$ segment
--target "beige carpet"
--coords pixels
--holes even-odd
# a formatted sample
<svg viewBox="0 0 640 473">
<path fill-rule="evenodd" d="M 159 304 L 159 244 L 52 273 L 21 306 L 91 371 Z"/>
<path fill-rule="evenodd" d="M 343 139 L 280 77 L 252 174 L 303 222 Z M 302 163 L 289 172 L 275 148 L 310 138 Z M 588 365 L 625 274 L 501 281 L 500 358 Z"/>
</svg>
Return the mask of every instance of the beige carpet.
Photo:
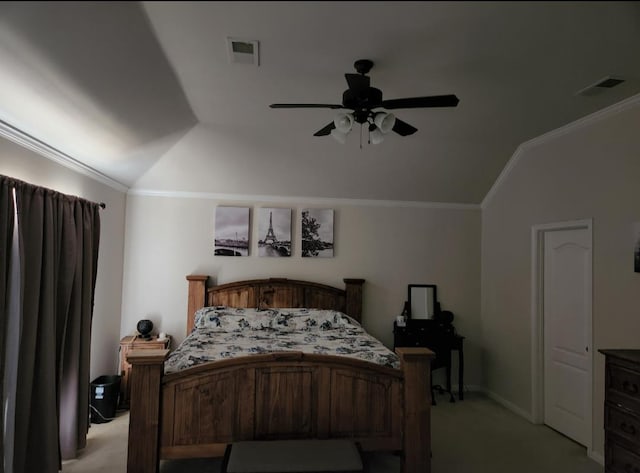
<svg viewBox="0 0 640 473">
<path fill-rule="evenodd" d="M 438 404 L 432 409 L 432 473 L 600 473 L 605 470 L 602 466 L 587 457 L 585 448 L 546 427 L 532 424 L 480 394 L 468 393 L 463 402 L 449 403 L 446 395 L 437 395 Z M 127 412 L 119 412 L 116 420 L 105 424 L 93 424 L 90 430 L 87 447 L 78 459 L 63 463 L 63 473 L 126 473 L 126 460 L 128 417 Z M 161 461 L 160 473 L 219 473 L 220 460 L 216 459 Z M 370 473 L 400 473 L 400 462 L 398 456 L 375 454 L 366 457 Z"/>
</svg>

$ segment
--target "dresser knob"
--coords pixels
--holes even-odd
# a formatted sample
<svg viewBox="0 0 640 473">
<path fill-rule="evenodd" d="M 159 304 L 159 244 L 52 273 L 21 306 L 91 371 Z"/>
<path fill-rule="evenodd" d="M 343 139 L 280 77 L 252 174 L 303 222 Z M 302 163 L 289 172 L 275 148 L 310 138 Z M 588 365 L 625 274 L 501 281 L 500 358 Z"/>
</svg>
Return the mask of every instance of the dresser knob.
<svg viewBox="0 0 640 473">
<path fill-rule="evenodd" d="M 624 421 L 621 425 L 620 423 L 620 429 L 624 432 L 635 436 L 636 432 L 636 430 L 634 426 L 632 425 L 627 425 Z"/>
<path fill-rule="evenodd" d="M 624 391 L 625 391 L 632 394 L 637 394 L 638 392 L 638 385 L 634 383 L 630 383 L 629 381 L 624 381 L 622 386 Z"/>
<path fill-rule="evenodd" d="M 625 471 L 629 473 L 640 473 L 640 469 L 639 469 L 631 464 L 627 463 L 626 465 L 625 463 Z"/>
</svg>

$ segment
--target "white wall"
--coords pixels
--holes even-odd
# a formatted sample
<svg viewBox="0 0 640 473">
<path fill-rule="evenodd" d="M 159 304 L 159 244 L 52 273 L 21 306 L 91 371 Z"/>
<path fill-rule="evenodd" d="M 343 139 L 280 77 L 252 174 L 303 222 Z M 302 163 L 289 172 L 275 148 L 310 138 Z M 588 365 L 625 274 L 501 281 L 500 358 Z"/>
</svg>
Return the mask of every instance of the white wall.
<svg viewBox="0 0 640 473">
<path fill-rule="evenodd" d="M 533 225 L 593 218 L 593 448 L 597 455 L 603 455 L 604 357 L 595 350 L 605 348 L 640 348 L 640 319 L 637 315 L 640 274 L 633 270 L 634 222 L 640 222 L 640 99 L 636 99 L 591 117 L 580 125 L 537 141 L 536 146 L 525 146 L 507 176 L 483 206 L 482 219 L 482 318 L 485 385 L 490 392 L 524 412 L 531 413 L 531 229 Z"/>
<path fill-rule="evenodd" d="M 277 277 L 314 281 L 344 288 L 342 278 L 365 278 L 363 320 L 365 328 L 389 347 L 393 346 L 392 325 L 407 298 L 407 285 L 413 283 L 437 284 L 441 305 L 455 314 L 454 326 L 465 336 L 465 384 L 480 384 L 479 314 L 480 280 L 480 208 L 463 209 L 390 206 L 356 205 L 348 201 L 317 202 L 312 205 L 293 202 L 223 201 L 205 197 L 195 198 L 166 197 L 130 194 L 127 200 L 122 327 L 122 335 L 133 334 L 138 320 L 149 317 L 157 328 L 170 334 L 180 341 L 186 332 L 187 283 L 184 276 L 191 273 L 212 275 L 217 284 L 243 279 Z M 251 251 L 249 257 L 226 257 L 213 255 L 214 214 L 217 205 L 237 205 L 251 208 Z M 293 208 L 293 256 L 288 258 L 257 257 L 257 226 L 254 218 L 259 207 Z M 300 211 L 307 207 L 335 209 L 334 239 L 335 243 L 335 258 L 301 258 L 300 253 Z"/>
<path fill-rule="evenodd" d="M 117 362 L 118 358 L 122 288 L 122 269 L 124 238 L 124 218 L 126 194 L 32 152 L 0 136 L 0 173 L 37 185 L 53 189 L 62 193 L 79 196 L 91 201 L 105 203 L 107 208 L 101 211 L 101 231 L 92 332 L 91 362 L 90 373 L 91 379 L 103 374 L 117 374 L 118 370 Z"/>
</svg>

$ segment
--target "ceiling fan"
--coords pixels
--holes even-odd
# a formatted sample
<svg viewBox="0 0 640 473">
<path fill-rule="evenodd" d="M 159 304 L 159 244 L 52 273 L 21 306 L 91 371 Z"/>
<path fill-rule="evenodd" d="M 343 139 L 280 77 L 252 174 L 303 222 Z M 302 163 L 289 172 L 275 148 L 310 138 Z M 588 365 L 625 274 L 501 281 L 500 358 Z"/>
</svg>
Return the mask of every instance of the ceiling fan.
<svg viewBox="0 0 640 473">
<path fill-rule="evenodd" d="M 440 107 L 456 107 L 459 100 L 454 94 L 420 97 L 415 97 L 383 100 L 382 90 L 370 86 L 370 77 L 366 75 L 372 68 L 374 63 L 367 59 L 360 59 L 353 64 L 358 74 L 350 73 L 344 74 L 349 88 L 343 92 L 342 104 L 285 104 L 281 103 L 271 104 L 270 108 L 315 108 L 346 109 L 351 111 L 339 113 L 333 121 L 315 133 L 314 136 L 324 136 L 331 135 L 343 144 L 346 140 L 346 135 L 351 129 L 354 122 L 363 125 L 367 124 L 370 137 L 370 141 L 374 144 L 381 142 L 384 134 L 393 131 L 402 136 L 407 136 L 416 132 L 417 128 L 380 109 L 392 110 L 397 109 Z"/>
</svg>

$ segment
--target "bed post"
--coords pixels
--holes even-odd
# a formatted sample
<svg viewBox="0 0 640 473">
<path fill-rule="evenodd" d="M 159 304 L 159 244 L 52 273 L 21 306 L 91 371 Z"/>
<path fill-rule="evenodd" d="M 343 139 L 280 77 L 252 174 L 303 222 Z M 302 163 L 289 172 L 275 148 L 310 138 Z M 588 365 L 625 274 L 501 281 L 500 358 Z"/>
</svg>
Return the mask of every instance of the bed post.
<svg viewBox="0 0 640 473">
<path fill-rule="evenodd" d="M 142 349 L 130 351 L 126 359 L 131 365 L 131 389 L 127 468 L 127 473 L 157 473 L 159 466 L 159 443 L 161 392 L 161 384 L 164 362 L 170 350 Z"/>
<path fill-rule="evenodd" d="M 205 306 L 206 298 L 206 283 L 209 277 L 206 275 L 187 275 L 186 278 L 189 281 L 188 286 L 188 295 L 187 322 L 186 334 L 188 335 L 193 328 L 194 322 L 194 315 L 197 310 Z"/>
<path fill-rule="evenodd" d="M 400 358 L 404 378 L 403 389 L 404 408 L 403 413 L 403 438 L 402 473 L 431 473 L 431 400 L 430 381 L 431 373 L 430 364 L 434 354 L 431 350 L 424 348 L 396 348 L 396 352 Z"/>
<path fill-rule="evenodd" d="M 345 313 L 360 322 L 362 317 L 362 287 L 365 280 L 360 279 L 347 278 L 343 280 L 346 285 L 345 306 Z"/>
</svg>

